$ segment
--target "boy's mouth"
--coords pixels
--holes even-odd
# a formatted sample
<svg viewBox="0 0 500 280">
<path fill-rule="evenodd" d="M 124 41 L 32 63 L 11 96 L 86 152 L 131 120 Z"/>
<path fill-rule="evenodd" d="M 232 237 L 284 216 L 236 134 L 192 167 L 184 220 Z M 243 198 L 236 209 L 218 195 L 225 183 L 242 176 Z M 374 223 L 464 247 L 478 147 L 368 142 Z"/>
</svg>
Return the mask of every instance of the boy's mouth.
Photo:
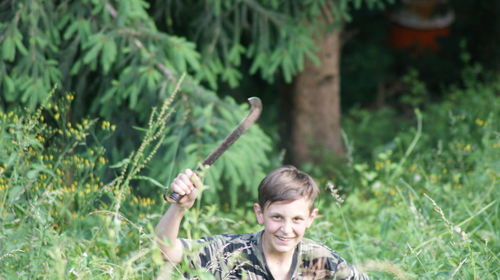
<svg viewBox="0 0 500 280">
<path fill-rule="evenodd" d="M 291 237 L 288 237 L 276 236 L 277 239 L 283 242 L 288 242 L 293 240 L 295 238 Z"/>
</svg>

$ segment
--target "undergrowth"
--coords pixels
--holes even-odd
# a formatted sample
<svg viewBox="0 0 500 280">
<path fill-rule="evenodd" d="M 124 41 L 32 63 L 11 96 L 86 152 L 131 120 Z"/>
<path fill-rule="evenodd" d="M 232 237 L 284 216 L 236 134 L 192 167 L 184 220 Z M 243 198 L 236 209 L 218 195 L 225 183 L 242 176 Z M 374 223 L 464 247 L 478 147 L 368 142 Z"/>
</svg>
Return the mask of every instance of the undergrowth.
<svg viewBox="0 0 500 280">
<path fill-rule="evenodd" d="M 469 83 L 463 88 L 449 88 L 446 100 L 415 111 L 415 118 L 411 125 L 396 131 L 393 138 L 380 140 L 362 139 L 361 135 L 378 135 L 385 126 L 400 127 L 383 119 L 378 123 L 374 112 L 357 112 L 355 118 L 367 118 L 357 132 L 355 123 L 346 122 L 346 140 L 352 135 L 360 135 L 351 142 L 350 160 L 340 168 L 336 163 L 325 162 L 318 166 L 303 166 L 317 179 L 323 190 L 317 205 L 320 215 L 308 232 L 308 237 L 326 244 L 376 279 L 498 279 L 500 275 L 498 265 L 500 217 L 499 213 L 500 135 L 500 102 L 499 98 L 500 80 Z M 141 174 L 161 143 L 166 118 L 174 112 L 169 100 L 152 115 L 141 146 L 126 159 L 118 163 L 108 163 L 103 144 L 116 127 L 105 120 L 85 119 L 73 124 L 66 119 L 72 98 L 71 94 L 54 94 L 52 98 L 36 111 L 13 111 L 0 113 L 0 253 L 0 279 L 174 279 L 186 271 L 186 267 L 169 267 L 163 260 L 155 242 L 153 228 L 167 207 L 162 200 L 162 184 Z M 213 234 L 251 232 L 260 230 L 251 211 L 250 202 L 223 212 L 220 206 L 200 203 L 186 214 L 181 235 L 194 238 Z M 158 198 L 140 197 L 133 187 L 136 180 L 145 180 L 158 190 Z M 359 150 L 374 152 L 370 157 L 361 157 L 356 151 L 358 145 L 365 145 Z M 104 174 L 115 169 L 116 179 L 104 182 Z M 370 126 L 379 131 L 370 131 Z"/>
</svg>

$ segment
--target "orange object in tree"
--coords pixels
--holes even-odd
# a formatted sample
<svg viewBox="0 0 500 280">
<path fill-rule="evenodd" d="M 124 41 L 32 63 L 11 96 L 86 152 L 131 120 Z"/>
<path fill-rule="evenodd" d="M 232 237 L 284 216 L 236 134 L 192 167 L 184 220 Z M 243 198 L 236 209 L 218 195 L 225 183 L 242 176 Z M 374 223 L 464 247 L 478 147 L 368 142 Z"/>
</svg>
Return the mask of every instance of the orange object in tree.
<svg viewBox="0 0 500 280">
<path fill-rule="evenodd" d="M 401 9 L 391 14 L 390 18 L 393 22 L 390 33 L 390 44 L 394 47 L 400 49 L 414 49 L 417 54 L 427 50 L 435 51 L 439 50 L 439 45 L 437 41 L 438 37 L 446 37 L 449 33 L 449 27 L 454 19 L 454 13 L 448 9 L 443 10 L 442 8 L 447 2 L 443 0 L 403 0 L 403 5 Z"/>
<path fill-rule="evenodd" d="M 449 27 L 443 28 L 427 29 L 415 29 L 397 25 L 391 26 L 391 39 L 390 44 L 394 47 L 400 49 L 405 49 L 414 48 L 416 52 L 421 52 L 425 50 L 430 50 L 435 51 L 439 50 L 439 45 L 437 41 L 437 37 L 446 37 L 449 33 Z"/>
</svg>

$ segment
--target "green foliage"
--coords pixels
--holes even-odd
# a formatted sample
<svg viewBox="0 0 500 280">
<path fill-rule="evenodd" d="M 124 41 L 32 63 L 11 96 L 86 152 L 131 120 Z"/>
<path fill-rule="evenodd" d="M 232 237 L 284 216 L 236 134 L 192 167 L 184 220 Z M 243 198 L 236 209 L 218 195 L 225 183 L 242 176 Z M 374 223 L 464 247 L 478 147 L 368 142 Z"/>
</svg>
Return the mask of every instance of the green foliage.
<svg viewBox="0 0 500 280">
<path fill-rule="evenodd" d="M 416 114 L 416 123 L 395 133 L 393 144 L 377 150 L 373 159 L 363 159 L 356 151 L 357 143 L 369 144 L 348 134 L 356 129 L 351 127 L 347 133 L 353 142 L 352 161 L 344 167 L 344 177 L 336 177 L 316 171 L 315 177 L 324 191 L 316 205 L 320 210 L 320 215 L 308 232 L 308 237 L 324 243 L 378 279 L 449 279 L 498 278 L 499 224 L 498 182 L 500 150 L 499 125 L 496 117 L 500 112 L 498 96 L 499 83 L 497 79 L 487 83 L 475 82 L 464 88 L 451 87 L 441 103 L 428 105 Z M 161 199 L 144 197 L 131 188 L 135 181 L 149 178 L 143 174 L 155 153 L 163 131 L 172 125 L 164 121 L 175 109 L 168 100 L 152 114 L 139 148 L 126 159 L 114 167 L 122 171 L 115 180 L 104 182 L 102 176 L 110 167 L 102 144 L 117 127 L 104 120 L 88 119 L 70 123 L 66 118 L 73 95 L 56 93 L 57 99 L 47 101 L 37 111 L 13 111 L 0 113 L 0 215 L 0 262 L 2 279 L 70 279 L 142 279 L 179 277 L 190 268 L 184 264 L 174 268 L 165 264 L 155 243 L 152 227 L 160 217 L 165 207 Z M 201 203 L 186 214 L 181 235 L 190 238 L 222 233 L 253 232 L 259 230 L 249 202 L 223 212 L 224 205 Z M 204 271 L 189 272 L 203 279 L 211 279 Z M 358 135 L 378 135 L 365 126 Z M 317 166 L 321 170 L 331 170 L 332 166 Z M 364 112 L 366 120 L 373 113 Z"/>
<path fill-rule="evenodd" d="M 111 1 L 106 2 L 85 0 L 68 3 L 55 1 L 26 1 L 3 1 L 0 16 L 1 45 L 0 72 L 6 102 L 21 101 L 33 108 L 41 102 L 53 84 L 63 84 L 64 88 L 70 88 L 80 95 L 93 93 L 95 100 L 89 99 L 92 109 L 107 117 L 116 113 L 121 105 L 127 106 L 136 112 L 145 112 L 160 99 L 165 98 L 168 86 L 171 91 L 178 73 L 186 72 L 198 81 L 208 82 L 213 89 L 221 80 L 237 87 L 241 77 L 240 66 L 243 59 L 251 60 L 250 73 L 261 72 L 264 78 L 271 80 L 280 71 L 288 82 L 303 66 L 303 59 L 307 57 L 319 63 L 314 54 L 315 48 L 313 38 L 319 28 L 325 27 L 321 16 L 331 17 L 337 23 L 348 19 L 351 8 L 359 9 L 363 2 L 370 8 L 382 8 L 386 1 L 378 0 L 344 0 L 337 3 L 316 0 L 306 1 L 210 1 L 198 2 L 158 1 L 153 5 L 143 0 Z"/>
<path fill-rule="evenodd" d="M 33 109 L 46 98 L 46 92 L 56 84 L 75 93 L 74 105 L 69 112 L 69 119 L 78 119 L 90 115 L 97 115 L 118 124 L 120 128 L 107 144 L 111 162 L 118 162 L 139 144 L 137 140 L 143 136 L 140 127 L 145 127 L 151 108 L 166 99 L 177 83 L 181 72 L 187 74 L 181 96 L 172 102 L 177 112 L 171 117 L 174 125 L 167 128 L 160 154 L 148 167 L 147 180 L 135 181 L 134 187 L 145 195 L 152 195 L 147 184 L 168 184 L 172 174 L 183 168 L 194 168 L 245 114 L 246 106 L 239 106 L 230 98 L 220 98 L 214 93 L 205 89 L 203 84 L 215 89 L 221 82 L 237 87 L 244 73 L 259 73 L 270 82 L 279 73 L 288 81 L 303 68 L 303 60 L 307 57 L 319 63 L 315 57 L 314 36 L 320 28 L 332 28 L 319 18 L 329 16 L 336 23 L 349 19 L 349 12 L 363 3 L 375 9 L 387 1 L 377 0 L 328 2 L 316 0 L 308 1 L 147 1 L 143 0 L 105 1 L 84 0 L 67 2 L 22 0 L 0 2 L 0 87 L 2 91 L 0 99 L 5 108 L 25 106 Z M 235 206 L 239 191 L 255 197 L 254 184 L 269 168 L 270 139 L 258 128 L 252 128 L 211 170 L 207 178 L 213 190 L 206 193 L 204 199 L 213 203 L 224 200 Z M 242 68 L 245 62 L 249 69 Z M 223 190 L 222 185 L 230 186 Z"/>
<path fill-rule="evenodd" d="M 141 127 L 147 126 L 147 118 L 152 107 L 168 97 L 179 79 L 180 73 L 187 73 L 180 98 L 172 101 L 177 113 L 171 117 L 174 124 L 165 129 L 162 141 L 161 156 L 154 159 L 150 166 L 148 180 L 135 181 L 134 185 L 145 195 L 159 195 L 161 190 L 150 191 L 149 184 L 163 185 L 169 182 L 173 173 L 183 168 L 194 168 L 246 113 L 246 106 L 238 106 L 231 97 L 221 99 L 213 92 L 206 90 L 193 78 L 212 71 L 229 75 L 225 68 L 214 70 L 203 65 L 196 45 L 182 37 L 158 30 L 155 20 L 148 14 L 151 5 L 146 1 L 138 0 L 101 2 L 88 0 L 71 2 L 43 1 L 5 1 L 1 3 L 0 46 L 2 50 L 0 60 L 0 82 L 3 92 L 1 100 L 7 108 L 23 105 L 33 108 L 46 98 L 46 93 L 55 84 L 61 84 L 63 88 L 71 88 L 75 93 L 75 104 L 68 113 L 68 118 L 77 119 L 92 113 L 120 124 L 120 128 L 107 144 L 112 162 L 118 162 L 139 144 L 136 139 L 143 137 Z M 255 192 L 251 188 L 257 178 L 263 175 L 268 164 L 267 155 L 271 148 L 269 138 L 258 128 L 252 128 L 208 175 L 209 183 L 217 188 L 207 193 L 206 199 L 216 203 L 221 195 L 235 206 L 236 194 L 242 189 L 253 196 Z M 221 182 L 229 182 L 231 187 L 225 191 L 221 191 Z"/>
<path fill-rule="evenodd" d="M 355 108 L 351 109 L 343 121 L 343 127 L 347 136 L 347 141 L 350 152 L 354 150 L 357 155 L 362 158 L 369 158 L 389 148 L 394 146 L 393 140 L 398 131 L 410 124 L 403 120 L 393 121 L 398 117 L 396 111 L 391 108 L 387 107 L 372 112 L 365 109 Z"/>
<path fill-rule="evenodd" d="M 86 257 L 90 249 L 97 251 L 97 243 L 79 239 L 99 230 L 94 225 L 100 219 L 91 213 L 97 208 L 106 206 L 106 199 L 112 191 L 99 177 L 106 163 L 103 147 L 96 140 L 96 135 L 113 128 L 108 122 L 102 122 L 101 129 L 97 128 L 98 121 L 85 119 L 78 123 L 71 123 L 65 119 L 73 95 L 67 94 L 54 103 L 48 101 L 37 111 L 19 112 L 12 111 L 0 114 L 1 132 L 1 140 L 0 157 L 3 164 L 0 173 L 1 188 L 0 195 L 0 210 L 2 217 L 0 233 L 1 244 L 2 277 L 21 279 L 31 278 L 35 276 L 42 278 L 62 278 L 73 273 L 69 271 L 72 266 L 80 273 L 79 267 L 85 263 L 97 261 L 107 254 L 105 246 L 101 246 L 103 250 L 90 261 Z M 82 268 L 87 274 L 94 268 Z"/>
<path fill-rule="evenodd" d="M 166 120 L 173 111 L 171 104 L 174 94 L 157 111 L 153 110 L 144 138 L 140 147 L 126 159 L 117 178 L 105 184 L 102 179 L 104 172 L 109 167 L 102 142 L 110 132 L 115 130 L 115 126 L 106 121 L 84 119 L 76 124 L 66 120 L 74 95 L 66 94 L 57 98 L 55 103 L 50 99 L 35 111 L 27 111 L 0 113 L 1 135 L 0 157 L 2 164 L 0 171 L 0 211 L 2 218 L 0 229 L 0 263 L 3 268 L 0 277 L 20 279 L 40 278 L 45 279 L 87 278 L 104 279 L 153 278 L 163 265 L 161 254 L 154 244 L 151 223 L 151 214 L 160 212 L 159 207 L 154 207 L 161 198 L 155 200 L 133 194 L 129 183 L 133 180 L 145 177 L 138 174 L 148 163 L 163 141 Z M 123 213 L 134 213 L 134 217 L 128 217 Z"/>
<path fill-rule="evenodd" d="M 403 76 L 402 81 L 408 85 L 410 89 L 408 93 L 404 94 L 401 98 L 401 103 L 408 105 L 413 108 L 418 108 L 425 104 L 428 98 L 428 91 L 424 82 L 420 81 L 418 75 L 418 71 L 414 69 L 410 69 L 407 74 Z"/>
<path fill-rule="evenodd" d="M 0 159 L 3 164 L 0 168 L 0 212 L 3 218 L 0 224 L 0 264 L 4 268 L 1 277 L 27 279 L 36 275 L 40 278 L 65 278 L 69 275 L 75 278 L 119 279 L 128 278 L 152 278 L 161 271 L 163 263 L 161 255 L 153 240 L 152 222 L 161 213 L 163 186 L 154 179 L 141 173 L 150 163 L 162 144 L 172 137 L 168 132 L 175 123 L 169 121 L 174 111 L 172 104 L 178 89 L 157 109 L 153 108 L 147 128 L 141 129 L 144 135 L 140 145 L 130 156 L 110 167 L 103 144 L 110 132 L 115 131 L 116 126 L 107 121 L 84 119 L 76 124 L 67 120 L 74 96 L 70 94 L 58 94 L 55 103 L 51 98 L 35 111 L 25 110 L 0 113 Z M 149 188 L 156 191 L 153 199 L 142 195 L 140 190 L 131 188 L 138 181 L 146 181 Z M 105 184 L 103 178 L 109 168 L 119 169 L 117 177 Z M 233 101 L 235 108 L 227 115 L 238 114 L 238 106 Z M 187 218 L 186 226 L 189 230 L 191 218 Z M 256 156 L 260 155 L 258 151 L 252 151 Z M 204 213 L 198 212 L 200 216 L 206 217 Z M 260 132 L 264 141 L 267 137 Z M 171 157 L 168 162 L 176 162 Z M 210 188 L 205 192 L 215 191 Z"/>
<path fill-rule="evenodd" d="M 312 237 L 323 240 L 340 251 L 348 254 L 352 260 L 371 259 L 362 265 L 377 277 L 384 279 L 401 278 L 446 279 L 450 278 L 469 279 L 480 277 L 487 279 L 498 279 L 500 272 L 495 264 L 498 260 L 497 253 L 500 249 L 498 210 L 499 184 L 498 180 L 500 151 L 499 138 L 500 125 L 497 117 L 500 113 L 498 94 L 500 85 L 498 77 L 485 83 L 478 82 L 477 76 L 470 79 L 465 88 L 451 87 L 441 103 L 427 104 L 422 112 L 416 111 L 416 125 L 409 125 L 407 121 L 396 125 L 387 122 L 400 122 L 394 117 L 384 119 L 380 117 L 383 112 L 356 111 L 349 117 L 373 122 L 372 131 L 362 121 L 360 126 L 350 120 L 346 122 L 347 135 L 352 135 L 353 148 L 351 161 L 341 169 L 326 163 L 315 171 L 321 184 L 333 179 L 337 187 L 334 196 L 341 194 L 345 201 L 340 208 L 334 198 L 322 197 L 319 206 L 323 215 L 318 227 L 310 233 Z M 394 126 L 399 127 L 391 141 L 381 142 L 384 137 L 366 137 L 366 135 L 378 135 Z M 365 160 L 355 150 L 360 147 L 374 151 L 372 160 Z M 331 232 L 331 228 L 343 226 L 343 231 Z M 360 141 L 372 138 L 376 140 Z"/>
<path fill-rule="evenodd" d="M 352 9 L 359 9 L 364 2 L 371 9 L 377 8 L 381 9 L 387 4 L 393 1 L 371 0 L 360 0 L 324 1 L 320 0 L 298 1 L 242 1 L 220 0 L 216 1 L 183 1 L 183 5 L 179 5 L 177 1 L 155 1 L 156 12 L 154 16 L 157 22 L 166 22 L 165 29 L 171 32 L 181 33 L 192 41 L 196 43 L 202 55 L 202 63 L 205 67 L 195 76 L 208 82 L 211 88 L 216 88 L 220 79 L 233 87 L 237 86 L 241 77 L 241 64 L 243 59 L 248 59 L 250 64 L 249 73 L 253 74 L 259 72 L 263 78 L 269 81 L 273 81 L 277 73 L 282 74 L 286 82 L 291 82 L 293 76 L 302 70 L 304 59 L 308 58 L 318 64 L 320 63 L 315 55 L 316 47 L 313 39 L 322 30 L 341 27 L 342 22 L 351 20 L 350 13 Z M 167 9 L 160 9 L 166 5 Z"/>
</svg>

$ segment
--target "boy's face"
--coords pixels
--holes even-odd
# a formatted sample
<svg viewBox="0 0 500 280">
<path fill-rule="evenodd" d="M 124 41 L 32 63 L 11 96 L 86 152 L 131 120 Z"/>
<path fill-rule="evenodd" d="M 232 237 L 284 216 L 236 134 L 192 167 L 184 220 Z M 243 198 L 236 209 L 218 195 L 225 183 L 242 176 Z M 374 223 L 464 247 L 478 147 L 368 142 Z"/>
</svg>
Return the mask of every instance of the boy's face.
<svg viewBox="0 0 500 280">
<path fill-rule="evenodd" d="M 264 225 L 264 230 L 262 243 L 265 252 L 269 252 L 275 254 L 289 253 L 293 251 L 302 238 L 306 229 L 310 226 L 317 214 L 317 209 L 310 210 L 311 201 L 305 198 L 291 201 L 281 201 L 272 203 L 263 209 L 259 204 L 254 204 L 254 210 L 259 224 Z"/>
</svg>

